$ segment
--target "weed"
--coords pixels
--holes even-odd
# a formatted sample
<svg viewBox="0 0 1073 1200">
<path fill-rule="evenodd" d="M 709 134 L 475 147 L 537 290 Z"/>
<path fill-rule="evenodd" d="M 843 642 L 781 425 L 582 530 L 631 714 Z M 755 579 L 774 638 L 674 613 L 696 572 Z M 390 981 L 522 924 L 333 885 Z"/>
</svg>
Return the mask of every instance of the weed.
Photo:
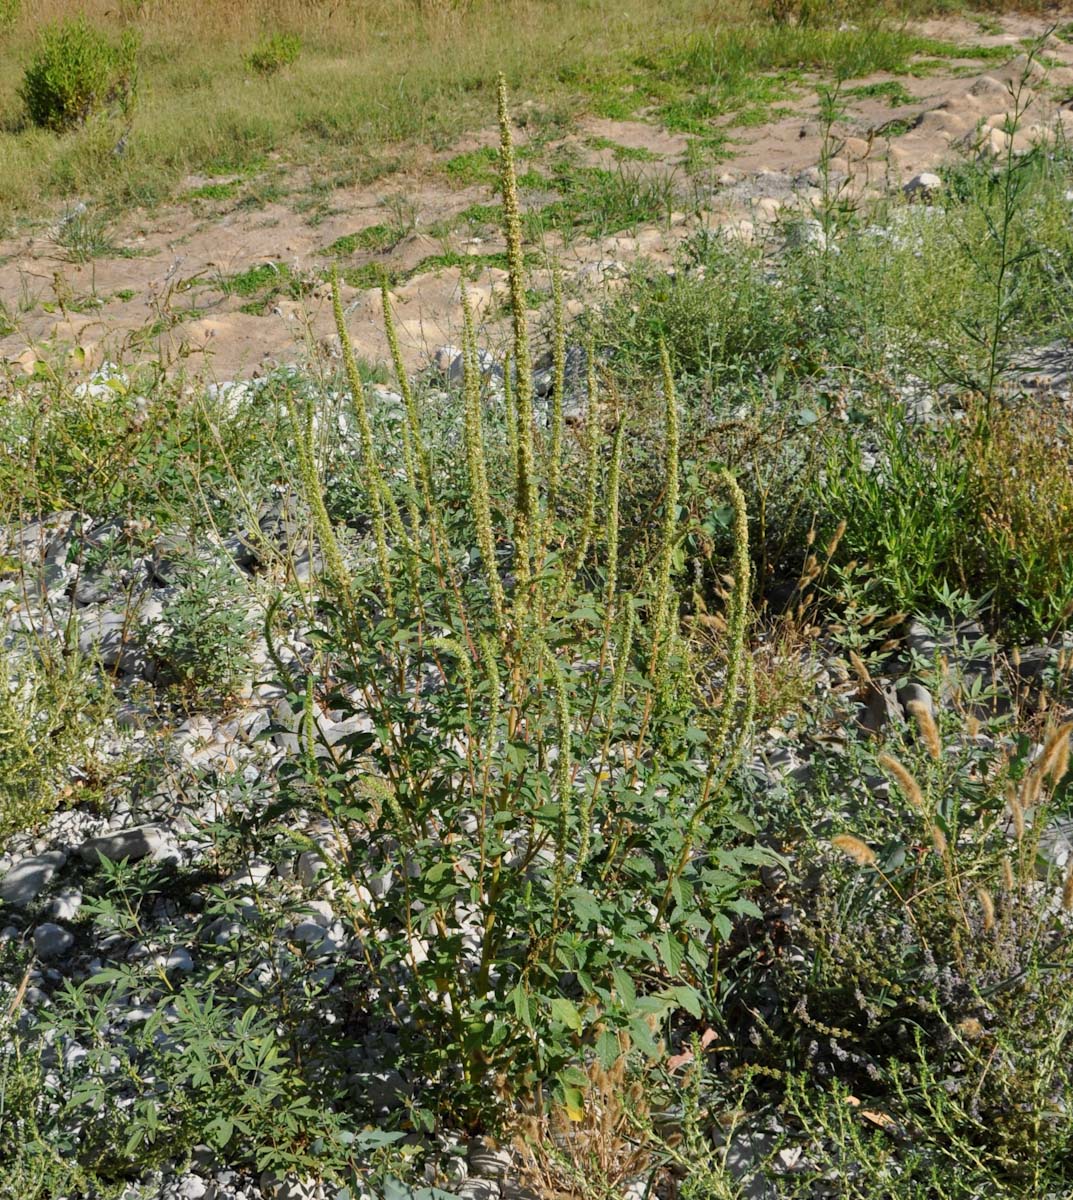
<svg viewBox="0 0 1073 1200">
<path fill-rule="evenodd" d="M 231 700 L 248 680 L 250 665 L 250 646 L 255 625 L 246 605 L 246 590 L 232 566 L 220 563 L 189 562 L 177 572 L 177 591 L 164 607 L 159 619 L 143 629 L 138 638 L 158 665 L 160 679 L 178 691 L 184 702 L 201 705 Z"/>
<path fill-rule="evenodd" d="M 273 75 L 294 64 L 300 55 L 302 47 L 301 38 L 292 34 L 277 33 L 260 41 L 246 57 L 246 65 L 252 71 L 261 75 Z"/>
<path fill-rule="evenodd" d="M 241 184 L 235 180 L 230 182 L 210 183 L 191 190 L 186 194 L 188 199 L 204 199 L 218 201 L 226 200 L 235 196 Z"/>
<path fill-rule="evenodd" d="M 580 229 L 588 236 L 600 237 L 627 229 L 634 229 L 643 222 L 668 221 L 674 207 L 675 193 L 673 178 L 664 171 L 629 170 L 621 164 L 614 171 L 601 168 L 563 165 L 556 172 L 551 185 L 564 197 L 528 211 L 525 215 L 526 234 L 530 240 L 537 240 L 550 231 L 570 234 Z"/>
<path fill-rule="evenodd" d="M 109 711 L 108 689 L 92 676 L 88 664 L 62 647 L 36 646 L 24 641 L 22 647 L 4 649 L 0 663 L 0 841 L 12 834 L 39 826 L 59 803 L 90 799 L 99 770 L 92 751 L 93 738 Z"/>
<path fill-rule="evenodd" d="M 914 103 L 915 98 L 905 87 L 902 83 L 896 80 L 890 80 L 846 89 L 844 93 L 846 97 L 855 98 L 884 98 L 891 107 L 905 106 Z"/>
<path fill-rule="evenodd" d="M 493 184 L 498 176 L 498 149 L 494 147 L 485 147 L 480 149 L 466 152 L 454 156 L 446 162 L 445 169 L 449 179 L 461 186 L 469 186 L 477 184 Z"/>
<path fill-rule="evenodd" d="M 118 252 L 112 237 L 110 225 L 104 214 L 77 208 L 63 217 L 51 234 L 51 239 L 55 245 L 64 251 L 64 255 L 69 261 L 80 264 L 88 262 L 95 258 L 111 256 Z"/>
<path fill-rule="evenodd" d="M 389 251 L 406 235 L 407 229 L 391 224 L 380 223 L 369 226 L 355 233 L 342 236 L 334 241 L 325 249 L 324 253 L 338 257 L 350 256 L 359 251 L 378 253 Z"/>
<path fill-rule="evenodd" d="M 58 25 L 48 26 L 41 32 L 36 51 L 25 72 L 19 93 L 33 124 L 53 130 L 62 130 L 85 122 L 92 115 L 115 105 L 127 113 L 133 101 L 136 78 L 136 40 L 128 33 L 117 46 L 87 24 L 83 16 Z"/>
</svg>

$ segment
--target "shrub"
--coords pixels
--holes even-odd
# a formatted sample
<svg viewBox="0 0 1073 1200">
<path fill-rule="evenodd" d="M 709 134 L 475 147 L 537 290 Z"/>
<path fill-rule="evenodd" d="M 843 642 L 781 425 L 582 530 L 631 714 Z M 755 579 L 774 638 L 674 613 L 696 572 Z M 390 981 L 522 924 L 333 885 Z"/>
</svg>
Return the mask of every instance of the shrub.
<svg viewBox="0 0 1073 1200">
<path fill-rule="evenodd" d="M 35 54 L 25 73 L 19 93 L 34 124 L 49 129 L 62 130 L 82 123 L 95 113 L 114 105 L 128 109 L 133 99 L 136 81 L 136 38 L 128 31 L 117 45 L 79 18 L 45 28 L 41 34 Z"/>
<path fill-rule="evenodd" d="M 297 59 L 301 50 L 301 39 L 296 35 L 279 33 L 262 40 L 250 53 L 245 60 L 249 69 L 261 75 L 272 75 L 293 64 Z"/>
<path fill-rule="evenodd" d="M 809 838 L 799 860 L 815 869 L 807 884 L 797 886 L 771 928 L 773 940 L 758 958 L 755 932 L 742 953 L 743 972 L 763 983 L 766 1005 L 736 1026 L 734 993 L 750 992 L 735 978 L 726 1012 L 739 1056 L 770 1079 L 792 1128 L 790 1143 L 806 1134 L 810 1149 L 780 1195 L 805 1195 L 835 1160 L 853 1164 L 853 1187 L 825 1194 L 963 1197 L 1067 1194 L 1070 1178 L 1073 1023 L 1071 929 L 1073 922 L 1073 864 L 1064 861 L 1056 833 L 1068 821 L 1070 724 L 1021 728 L 999 753 L 972 719 L 933 717 L 920 705 L 902 736 L 878 756 L 857 748 L 843 760 L 826 759 L 791 820 L 824 833 Z M 889 780 L 889 795 L 876 795 L 882 778 Z"/>
<path fill-rule="evenodd" d="M 1030 638 L 1049 635 L 1073 614 L 1073 476 L 1069 473 L 1073 437 L 1067 413 L 1060 404 L 1032 399 L 999 409 L 981 433 L 967 447 L 977 520 L 975 538 L 965 540 L 970 569 L 980 574 L 980 592 L 993 589 L 996 611 L 1012 633 Z"/>
<path fill-rule="evenodd" d="M 62 792 L 74 777 L 87 784 L 98 773 L 91 750 L 93 739 L 109 708 L 103 687 L 91 677 L 84 663 L 74 656 L 35 644 L 0 650 L 0 844 L 13 833 L 34 827 L 49 816 Z"/>
<path fill-rule="evenodd" d="M 509 130 L 503 108 L 503 183 L 518 389 L 509 400 L 505 430 L 487 412 L 471 314 L 466 306 L 462 467 L 439 468 L 428 452 L 422 415 L 401 367 L 385 288 L 384 309 L 403 399 L 402 480 L 385 466 L 364 401 L 336 286 L 336 317 L 351 382 L 372 543 L 366 564 L 349 568 L 325 507 L 315 454 L 313 410 L 292 406 L 299 467 L 325 561 L 330 604 L 323 606 L 316 638 L 322 657 L 317 675 L 288 672 L 285 679 L 301 718 L 302 753 L 283 767 L 278 814 L 315 809 L 331 817 L 332 835 L 316 851 L 355 928 L 369 930 L 363 964 L 381 1012 L 406 1016 L 392 1024 L 402 1063 L 436 1085 L 410 1120 L 431 1128 L 434 1103 L 472 1129 L 494 1119 L 499 1100 L 554 1090 L 568 1111 L 580 1112 L 585 1052 L 613 1062 L 625 1046 L 657 1058 L 653 1024 L 701 1016 L 715 944 L 728 933 L 755 851 L 727 844 L 724 784 L 751 721 L 751 669 L 743 650 L 750 571 L 742 493 L 726 474 L 718 481 L 734 513 L 735 546 L 721 699 L 711 698 L 692 653 L 696 643 L 710 649 L 711 630 L 683 634 L 675 549 L 692 524 L 681 497 L 677 401 L 664 353 L 662 453 L 667 487 L 654 526 L 652 554 L 621 591 L 619 489 L 626 432 L 622 418 L 605 438 L 592 377 L 581 461 L 565 461 L 562 412 L 564 339 L 561 294 L 554 338 L 557 369 L 548 436 L 538 440 L 533 412 L 520 231 Z M 488 446 L 501 438 L 512 467 L 507 496 L 492 491 Z M 327 710 L 371 725 L 335 743 L 321 736 L 320 714 Z"/>
<path fill-rule="evenodd" d="M 181 572 L 179 590 L 165 606 L 159 622 L 147 627 L 143 635 L 145 647 L 157 662 L 163 680 L 189 699 L 203 701 L 224 701 L 232 698 L 245 681 L 250 665 L 250 649 L 254 626 L 245 604 L 246 592 L 234 567 L 216 563 L 190 563 Z"/>
</svg>

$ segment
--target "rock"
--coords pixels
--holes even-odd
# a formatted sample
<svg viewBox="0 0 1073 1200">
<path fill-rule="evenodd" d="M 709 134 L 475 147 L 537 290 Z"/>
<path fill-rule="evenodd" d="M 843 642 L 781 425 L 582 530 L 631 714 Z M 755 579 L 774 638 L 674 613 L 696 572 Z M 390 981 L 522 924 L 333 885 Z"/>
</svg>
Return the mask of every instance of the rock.
<svg viewBox="0 0 1073 1200">
<path fill-rule="evenodd" d="M 452 345 L 440 346 L 433 356 L 432 364 L 436 371 L 450 383 L 454 384 L 461 383 L 464 375 L 464 362 L 462 350 Z M 478 349 L 477 353 L 479 372 L 485 381 L 501 373 L 492 354 L 484 349 Z"/>
<path fill-rule="evenodd" d="M 180 1179 L 178 1187 L 178 1195 L 184 1200 L 206 1200 L 211 1185 L 195 1174 L 186 1174 Z M 215 1192 L 215 1186 L 212 1191 Z"/>
<path fill-rule="evenodd" d="M 33 935 L 35 954 L 44 961 L 52 960 L 60 957 L 67 952 L 74 943 L 74 935 L 59 925 L 47 922 L 36 928 Z"/>
<path fill-rule="evenodd" d="M 306 851 L 299 855 L 296 866 L 297 877 L 304 888 L 311 889 L 316 886 L 319 881 L 325 878 L 324 873 L 328 866 L 322 857 L 311 851 Z"/>
<path fill-rule="evenodd" d="M 135 631 L 138 619 L 133 615 L 89 607 L 79 614 L 78 646 L 81 653 L 96 658 L 104 669 L 120 671 L 124 674 L 150 678 L 153 673 L 150 661 L 137 642 Z"/>
<path fill-rule="evenodd" d="M 897 699 L 909 719 L 914 718 L 909 706 L 915 702 L 923 706 L 924 710 L 933 718 L 935 717 L 935 707 L 933 698 L 929 690 L 921 684 L 916 682 L 910 682 L 897 690 Z"/>
<path fill-rule="evenodd" d="M 328 928 L 333 923 L 335 916 L 331 906 L 325 900 L 307 901 L 304 907 L 308 912 L 309 920 L 324 928 Z"/>
<path fill-rule="evenodd" d="M 85 863 L 98 866 L 104 857 L 113 863 L 122 860 L 135 861 L 151 855 L 158 856 L 166 848 L 163 828 L 157 825 L 144 825 L 123 830 L 91 839 L 80 847 L 78 852 Z"/>
<path fill-rule="evenodd" d="M 15 864 L 7 873 L 0 884 L 0 900 L 13 906 L 22 907 L 32 902 L 49 883 L 57 871 L 66 864 L 67 856 L 63 851 L 51 851 L 44 854 L 28 857 Z"/>
<path fill-rule="evenodd" d="M 183 973 L 190 973 L 195 968 L 191 952 L 184 947 L 176 947 L 171 951 L 164 964 L 165 969 L 168 973 L 175 971 Z"/>
<path fill-rule="evenodd" d="M 875 733 L 881 732 L 889 722 L 897 723 L 902 718 L 902 713 L 893 684 L 871 682 L 864 686 L 862 693 L 863 707 L 858 718 L 860 726 L 865 730 Z"/>
<path fill-rule="evenodd" d="M 49 907 L 49 913 L 56 919 L 62 921 L 70 921 L 75 918 L 81 906 L 83 898 L 81 890 L 76 887 L 67 887 L 58 892 Z"/>
<path fill-rule="evenodd" d="M 922 172 L 911 178 L 903 187 L 903 193 L 907 199 L 929 199 L 943 188 L 943 180 L 937 175 L 930 172 Z"/>
<path fill-rule="evenodd" d="M 470 1178 L 455 1186 L 455 1194 L 462 1200 L 498 1200 L 501 1195 L 499 1185 L 496 1181 L 482 1178 Z"/>
<path fill-rule="evenodd" d="M 905 635 L 905 643 L 910 652 L 929 658 L 933 657 L 938 647 L 938 640 L 929 628 L 919 621 L 912 620 Z"/>
<path fill-rule="evenodd" d="M 299 922 L 293 929 L 291 936 L 297 941 L 312 947 L 319 946 L 325 937 L 325 928 L 313 920 Z"/>
<path fill-rule="evenodd" d="M 507 1150 L 496 1149 L 484 1139 L 479 1138 L 471 1142 L 468 1148 L 467 1157 L 470 1175 L 488 1180 L 502 1180 L 511 1170 L 513 1163 L 513 1155 Z"/>
<path fill-rule="evenodd" d="M 787 245 L 794 248 L 815 247 L 821 251 L 826 248 L 827 240 L 822 223 L 817 218 L 804 218 L 788 222 L 785 227 L 785 237 Z"/>
<path fill-rule="evenodd" d="M 315 1200 L 325 1193 L 313 1181 L 303 1181 L 294 1176 L 281 1176 L 267 1170 L 260 1175 L 259 1188 L 266 1200 Z"/>
</svg>

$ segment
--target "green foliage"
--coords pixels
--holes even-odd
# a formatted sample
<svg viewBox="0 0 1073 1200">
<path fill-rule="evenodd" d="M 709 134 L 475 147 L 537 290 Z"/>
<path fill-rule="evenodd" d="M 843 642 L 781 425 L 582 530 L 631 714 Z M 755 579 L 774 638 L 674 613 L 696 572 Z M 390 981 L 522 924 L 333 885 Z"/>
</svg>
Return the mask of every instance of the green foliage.
<svg viewBox="0 0 1073 1200">
<path fill-rule="evenodd" d="M 572 473 L 581 483 L 551 506 L 543 480 L 562 444 L 537 445 L 526 384 L 520 381 L 503 430 L 485 415 L 472 326 L 466 325 L 465 471 L 434 470 L 417 406 L 404 375 L 403 482 L 383 464 L 355 370 L 350 371 L 374 553 L 366 572 L 347 568 L 323 504 L 313 447 L 301 439 L 312 417 L 294 408 L 302 477 L 324 554 L 332 601 L 317 637 L 334 689 L 325 694 L 312 676 L 288 679 L 310 743 L 306 755 L 287 764 L 277 816 L 314 803 L 331 817 L 343 854 L 326 862 L 327 876 L 352 906 L 355 925 L 376 930 L 366 963 L 386 1011 L 410 1014 L 398 1033 L 402 1055 L 436 1083 L 437 1105 L 467 1123 L 493 1118 L 497 1092 L 533 1096 L 551 1079 L 564 1102 L 572 1102 L 575 1066 L 586 1047 L 620 1035 L 645 1054 L 657 1053 L 649 1021 L 702 1012 L 713 942 L 727 935 L 731 913 L 749 907 L 739 894 L 757 854 L 721 840 L 726 818 L 723 785 L 747 725 L 751 699 L 748 664 L 742 656 L 748 582 L 747 533 L 739 492 L 730 480 L 738 546 L 726 696 L 714 710 L 693 685 L 689 642 L 680 634 L 674 548 L 684 531 L 673 492 L 667 496 L 654 558 L 626 597 L 617 581 L 618 493 L 624 429 L 604 443 L 591 384 L 586 445 Z M 509 127 L 504 126 L 504 192 L 518 379 L 528 380 L 522 261 Z M 331 748 L 319 744 L 315 712 L 323 703 L 344 714 L 370 715 L 373 730 Z M 487 447 L 504 437 L 512 447 L 513 499 L 491 491 Z M 677 412 L 668 374 L 665 391 L 665 462 L 677 492 Z M 383 894 L 367 884 L 407 861 L 407 882 Z M 413 682 L 431 675 L 437 685 L 415 692 Z M 599 463 L 611 455 L 603 488 Z M 350 357 L 337 297 L 337 321 Z"/>
<path fill-rule="evenodd" d="M 498 178 L 499 160 L 499 149 L 494 147 L 484 147 L 479 149 L 455 155 L 446 162 L 445 169 L 449 178 L 459 185 L 468 186 L 476 184 L 494 184 Z"/>
<path fill-rule="evenodd" d="M 116 250 L 109 223 L 104 215 L 98 212 L 80 211 L 67 214 L 52 237 L 53 242 L 63 250 L 70 261 L 80 264 L 88 262 L 95 258 L 114 254 Z"/>
<path fill-rule="evenodd" d="M 971 522 L 971 485 L 967 462 L 960 452 L 962 437 L 957 429 L 908 426 L 902 411 L 894 408 L 858 439 L 843 435 L 830 437 L 831 454 L 816 484 L 832 527 L 843 519 L 847 524 L 840 548 L 843 561 L 855 559 L 869 564 L 892 609 L 927 609 L 951 586 L 965 585 L 963 556 Z"/>
<path fill-rule="evenodd" d="M 0 0 L 0 35 L 6 34 L 18 20 L 22 12 L 22 0 Z"/>
<path fill-rule="evenodd" d="M 639 267 L 631 278 L 630 287 L 610 300 L 595 330 L 599 343 L 619 346 L 623 368 L 654 372 L 658 364 L 660 343 L 666 344 L 676 368 L 686 379 L 701 378 L 720 380 L 775 371 L 786 357 L 794 334 L 796 296 L 772 287 L 764 275 L 762 254 L 749 248 L 731 245 L 721 238 L 700 235 L 686 248 L 675 275 Z"/>
<path fill-rule="evenodd" d="M 890 780 L 890 798 L 878 804 L 870 796 L 829 829 L 831 844 L 845 856 L 840 863 L 813 840 L 806 856 L 824 863 L 816 887 L 801 897 L 783 937 L 797 949 L 776 954 L 766 980 L 779 999 L 742 1031 L 760 1051 L 743 1055 L 767 1076 L 761 1090 L 776 1093 L 793 1126 L 791 1141 L 803 1128 L 820 1148 L 814 1163 L 785 1181 L 786 1195 L 806 1195 L 833 1155 L 853 1154 L 854 1177 L 838 1195 L 1037 1195 L 1068 1190 L 1073 1027 L 1069 930 L 1073 876 L 1043 852 L 1043 835 L 1056 815 L 1068 815 L 1068 725 L 1045 729 L 1043 753 L 1029 762 L 1027 738 L 1014 739 L 1011 755 L 996 755 L 975 739 L 964 739 L 956 717 L 939 728 L 925 720 L 876 760 L 856 752 L 848 762 L 825 762 L 819 811 L 831 812 L 833 795 L 852 795 L 855 778 L 879 772 Z"/>
<path fill-rule="evenodd" d="M 159 679 L 175 688 L 185 701 L 203 704 L 231 700 L 248 680 L 251 666 L 250 645 L 256 626 L 249 609 L 248 592 L 235 567 L 227 563 L 190 561 L 178 572 L 177 591 L 166 603 L 159 619 L 142 630 L 141 641 L 158 665 Z"/>
<path fill-rule="evenodd" d="M 84 123 L 90 116 L 116 106 L 126 113 L 133 102 L 136 79 L 136 39 L 132 33 L 125 33 L 118 45 L 89 25 L 83 16 L 48 27 L 41 32 L 34 55 L 24 74 L 19 93 L 33 124 L 53 130 L 62 130 Z"/>
<path fill-rule="evenodd" d="M 86 663 L 59 647 L 16 645 L 17 649 L 5 648 L 0 654 L 0 844 L 12 834 L 38 826 L 52 812 L 65 792 L 70 795 L 74 778 L 81 779 L 82 798 L 91 801 L 94 783 L 99 779 L 99 768 L 91 748 L 96 733 L 109 711 L 110 698 L 104 685 L 93 679 Z"/>
<path fill-rule="evenodd" d="M 538 240 L 544 234 L 555 231 L 568 236 L 580 231 L 591 237 L 601 237 L 628 229 L 636 229 L 641 223 L 666 222 L 675 206 L 675 189 L 673 179 L 665 171 L 630 168 L 621 163 L 613 170 L 596 167 L 583 167 L 564 161 L 557 168 L 549 184 L 562 197 L 527 211 L 525 218 L 526 235 L 531 240 Z"/>
<path fill-rule="evenodd" d="M 302 47 L 301 39 L 295 34 L 278 33 L 262 39 L 246 57 L 246 65 L 252 71 L 263 76 L 273 75 L 294 64 L 300 55 Z"/>
<path fill-rule="evenodd" d="M 392 249 L 407 233 L 407 228 L 393 224 L 378 223 L 351 234 L 343 235 L 326 248 L 325 253 L 340 257 L 351 255 L 358 251 L 381 252 Z"/>
</svg>

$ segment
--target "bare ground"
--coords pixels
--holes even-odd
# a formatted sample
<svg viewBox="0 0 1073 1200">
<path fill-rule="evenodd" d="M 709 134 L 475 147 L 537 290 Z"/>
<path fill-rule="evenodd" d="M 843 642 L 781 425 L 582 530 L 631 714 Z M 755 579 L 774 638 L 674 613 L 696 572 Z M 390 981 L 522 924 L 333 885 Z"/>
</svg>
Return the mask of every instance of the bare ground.
<svg viewBox="0 0 1073 1200">
<path fill-rule="evenodd" d="M 312 211 L 302 174 L 273 163 L 276 176 L 287 180 L 285 194 L 258 207 L 193 199 L 126 215 L 110 233 L 115 250 L 78 265 L 59 241 L 63 214 L 0 244 L 0 290 L 14 329 L 0 340 L 0 356 L 16 370 L 33 371 L 36 361 L 71 352 L 75 365 L 91 366 L 107 358 L 157 360 L 194 378 L 232 379 L 256 376 L 274 365 L 335 352 L 329 290 L 323 278 L 333 259 L 325 251 L 336 239 L 370 227 L 398 222 L 403 211 L 408 232 L 391 248 L 348 254 L 339 261 L 345 268 L 380 262 L 401 280 L 392 290 L 404 355 L 410 367 L 420 367 L 460 328 L 460 267 L 421 268 L 423 263 L 449 252 L 483 258 L 503 248 L 495 231 L 446 230 L 468 206 L 495 202 L 489 185 L 453 186 L 441 164 L 459 152 L 494 144 L 494 129 L 430 158 L 425 169 L 331 192 L 329 204 Z M 583 120 L 571 135 L 544 148 L 546 154 L 571 146 L 580 162 L 602 166 L 643 154 L 629 169 L 669 177 L 677 200 L 667 219 L 606 238 L 549 239 L 543 248 L 560 261 L 576 297 L 617 276 L 638 255 L 670 262 L 679 243 L 700 226 L 723 229 L 728 236 L 756 239 L 790 216 L 807 217 L 818 196 L 823 134 L 814 87 L 805 90 L 766 125 L 732 129 L 732 156 L 712 168 L 687 175 L 683 163 L 688 141 L 650 121 Z M 1013 87 L 1026 67 L 1021 40 L 1038 36 L 1046 26 L 1038 17 L 1007 17 L 996 34 L 981 36 L 976 25 L 959 20 L 925 22 L 922 33 L 970 45 L 1009 45 L 1011 58 L 1003 66 L 966 57 L 921 75 L 879 75 L 846 82 L 848 108 L 835 129 L 833 177 L 848 196 L 863 202 L 959 155 L 1002 153 Z M 1027 108 L 1014 149 L 1073 128 L 1073 45 L 1052 39 L 1048 71 L 1033 67 Z M 385 359 L 378 290 L 343 286 L 349 326 L 357 352 L 373 362 Z M 471 272 L 470 292 L 482 314 L 487 340 L 497 338 L 505 273 L 487 264 Z M 292 284 L 258 306 L 226 281 L 268 263 L 285 264 Z M 912 100 L 892 107 L 890 97 L 847 93 L 896 79 Z M 220 181 L 190 179 L 189 191 Z M 548 273 L 536 270 L 534 284 L 546 285 Z M 531 205 L 549 197 L 522 196 Z"/>
</svg>

